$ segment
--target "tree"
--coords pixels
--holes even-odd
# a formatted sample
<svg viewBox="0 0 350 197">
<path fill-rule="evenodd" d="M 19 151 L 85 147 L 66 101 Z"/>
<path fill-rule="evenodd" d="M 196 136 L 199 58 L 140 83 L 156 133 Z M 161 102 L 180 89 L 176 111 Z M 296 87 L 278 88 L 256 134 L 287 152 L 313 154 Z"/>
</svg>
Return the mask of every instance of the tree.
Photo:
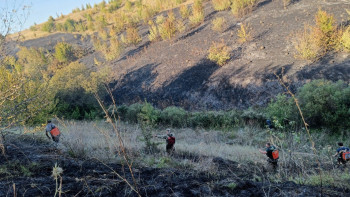
<svg viewBox="0 0 350 197">
<path fill-rule="evenodd" d="M 1 24 L 0 27 L 0 102 L 0 153 L 5 154 L 6 135 L 11 127 L 18 126 L 27 123 L 35 123 L 38 117 L 45 117 L 45 114 L 51 105 L 50 101 L 50 94 L 47 93 L 47 84 L 43 77 L 34 79 L 23 71 L 23 66 L 13 57 L 9 55 L 15 50 L 8 43 L 9 39 L 7 38 L 8 34 L 17 31 L 19 31 L 25 15 L 19 13 L 14 10 L 22 10 L 24 9 L 17 9 L 24 5 L 17 5 L 14 3 L 12 8 L 7 7 L 5 8 L 1 8 L 0 17 Z M 24 10 L 26 10 L 25 5 Z"/>
</svg>

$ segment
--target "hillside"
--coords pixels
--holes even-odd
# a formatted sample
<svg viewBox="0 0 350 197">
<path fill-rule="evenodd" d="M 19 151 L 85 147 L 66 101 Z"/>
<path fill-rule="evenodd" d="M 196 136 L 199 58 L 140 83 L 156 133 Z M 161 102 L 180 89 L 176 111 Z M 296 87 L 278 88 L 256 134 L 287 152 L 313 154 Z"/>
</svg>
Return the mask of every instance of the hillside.
<svg viewBox="0 0 350 197">
<path fill-rule="evenodd" d="M 23 40 L 20 44 L 27 47 L 43 47 L 52 51 L 57 42 L 64 41 L 82 48 L 87 51 L 78 61 L 83 63 L 90 67 L 94 67 L 97 60 L 110 67 L 110 86 L 118 103 L 130 104 L 146 100 L 162 108 L 171 105 L 181 106 L 190 109 L 206 108 L 211 109 L 245 108 L 256 105 L 265 105 L 272 97 L 284 91 L 275 79 L 274 72 L 281 73 L 283 67 L 283 74 L 294 90 L 309 80 L 323 78 L 335 81 L 339 80 L 350 81 L 350 58 L 349 53 L 342 51 L 332 51 L 317 61 L 309 61 L 296 58 L 296 52 L 292 42 L 294 33 L 303 29 L 305 24 L 314 24 L 317 11 L 321 9 L 333 15 L 338 25 L 348 25 L 348 15 L 345 9 L 350 9 L 350 2 L 345 0 L 306 0 L 294 1 L 285 7 L 282 1 L 260 0 L 253 8 L 252 12 L 240 17 L 235 17 L 231 11 L 215 11 L 210 1 L 204 2 L 205 19 L 199 26 L 191 26 L 188 19 L 184 19 L 185 31 L 176 33 L 170 40 L 160 41 L 149 41 L 149 25 L 142 23 L 137 23 L 137 30 L 143 40 L 135 45 L 127 45 L 118 58 L 108 61 L 104 60 L 104 55 L 94 47 L 93 41 L 94 33 L 51 33 L 39 38 L 28 40 Z M 231 56 L 228 62 L 222 67 L 207 59 L 208 51 L 213 42 L 221 42 L 222 40 L 229 48 Z M 239 43 L 237 33 L 242 24 L 250 24 L 252 36 L 252 40 L 244 43 Z M 213 31 L 211 22 L 217 17 L 223 17 L 226 21 L 225 29 L 221 32 Z M 181 18 L 178 5 L 174 10 L 175 18 Z M 160 14 L 166 16 L 168 12 L 164 11 L 152 18 L 154 22 Z"/>
</svg>

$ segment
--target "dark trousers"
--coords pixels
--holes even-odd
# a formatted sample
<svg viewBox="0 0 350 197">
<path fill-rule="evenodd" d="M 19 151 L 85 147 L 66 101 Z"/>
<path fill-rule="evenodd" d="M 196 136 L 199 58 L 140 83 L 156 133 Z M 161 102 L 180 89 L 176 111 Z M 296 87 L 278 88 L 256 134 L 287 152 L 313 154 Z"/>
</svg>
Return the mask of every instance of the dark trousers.
<svg viewBox="0 0 350 197">
<path fill-rule="evenodd" d="M 54 137 L 56 136 L 52 136 L 52 140 L 57 143 L 59 142 L 59 136 Z"/>
<path fill-rule="evenodd" d="M 175 149 L 174 146 L 174 144 L 167 144 L 166 146 L 166 150 L 168 154 L 172 154 Z"/>
<path fill-rule="evenodd" d="M 346 163 L 346 162 L 341 156 L 339 157 L 338 158 L 338 164 L 342 164 L 341 163 L 345 165 Z"/>
<path fill-rule="evenodd" d="M 276 159 L 268 158 L 267 162 L 271 164 L 275 170 L 278 166 L 278 160 Z"/>
</svg>

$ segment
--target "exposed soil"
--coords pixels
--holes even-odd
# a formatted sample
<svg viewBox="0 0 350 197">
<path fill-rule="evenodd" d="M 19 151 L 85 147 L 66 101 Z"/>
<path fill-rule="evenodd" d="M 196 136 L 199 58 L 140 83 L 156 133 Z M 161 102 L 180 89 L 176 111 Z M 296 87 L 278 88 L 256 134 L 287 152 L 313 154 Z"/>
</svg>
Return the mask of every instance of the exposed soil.
<svg viewBox="0 0 350 197">
<path fill-rule="evenodd" d="M 305 24 L 314 24 L 314 16 L 320 7 L 333 15 L 339 23 L 348 24 L 345 9 L 350 9 L 350 2 L 346 0 L 295 0 L 284 10 L 282 1 L 260 0 L 253 12 L 242 18 L 234 17 L 230 11 L 216 12 L 209 1 L 205 3 L 205 22 L 197 27 L 188 27 L 184 33 L 179 34 L 170 41 L 160 41 L 152 43 L 148 41 L 148 26 L 140 25 L 138 29 L 144 40 L 139 45 L 126 48 L 125 52 L 120 58 L 109 63 L 112 67 L 112 81 L 110 85 L 118 102 L 129 104 L 146 100 L 162 108 L 171 105 L 176 105 L 191 109 L 197 109 L 201 108 L 214 109 L 244 108 L 254 105 L 264 105 L 275 95 L 284 91 L 277 82 L 273 72 L 281 73 L 281 68 L 284 67 L 284 75 L 290 79 L 290 84 L 293 90 L 310 80 L 323 78 L 334 81 L 341 79 L 350 83 L 350 61 L 349 54 L 343 53 L 331 54 L 316 63 L 312 63 L 295 59 L 295 52 L 292 43 L 292 33 L 303 29 Z M 80 36 L 73 36 L 69 34 L 55 34 L 47 37 L 26 41 L 22 45 L 27 46 L 45 47 L 51 49 L 57 41 L 64 40 L 82 47 L 90 51 L 80 61 L 88 65 L 94 65 L 94 57 L 102 59 L 101 55 L 93 50 L 89 38 L 81 40 Z M 228 64 L 221 67 L 207 60 L 207 51 L 212 43 L 223 40 L 232 49 L 232 57 Z M 250 42 L 243 44 L 238 42 L 237 31 L 242 23 L 250 23 L 254 39 Z M 211 21 L 217 17 L 224 17 L 227 22 L 227 28 L 222 34 L 211 30 Z M 178 8 L 174 13 L 178 15 Z M 189 24 L 188 19 L 184 23 Z"/>
<path fill-rule="evenodd" d="M 15 185 L 17 196 L 53 196 L 55 192 L 55 181 L 51 175 L 53 166 L 57 163 L 64 170 L 62 176 L 63 177 L 62 184 L 63 196 L 136 196 L 125 183 L 119 179 L 113 171 L 121 174 L 131 181 L 130 173 L 126 168 L 118 164 L 104 164 L 95 160 L 81 160 L 71 158 L 54 148 L 50 144 L 36 141 L 28 137 L 10 136 L 7 146 L 8 157 L 0 156 L 0 165 L 2 170 L 6 166 L 7 171 L 0 171 L 0 196 L 14 196 L 14 192 L 13 185 Z M 275 183 L 271 183 L 263 180 L 257 181 L 254 177 L 254 169 L 240 167 L 239 163 L 219 158 L 215 158 L 211 161 L 218 167 L 218 174 L 213 174 L 195 171 L 189 169 L 157 168 L 137 167 L 133 169 L 137 180 L 141 196 L 245 196 L 321 196 L 320 188 L 311 186 L 302 185 L 298 185 L 293 182 Z M 346 196 L 350 195 L 350 191 L 336 188 L 323 188 L 323 196 Z M 263 172 L 267 175 L 274 172 Z"/>
</svg>

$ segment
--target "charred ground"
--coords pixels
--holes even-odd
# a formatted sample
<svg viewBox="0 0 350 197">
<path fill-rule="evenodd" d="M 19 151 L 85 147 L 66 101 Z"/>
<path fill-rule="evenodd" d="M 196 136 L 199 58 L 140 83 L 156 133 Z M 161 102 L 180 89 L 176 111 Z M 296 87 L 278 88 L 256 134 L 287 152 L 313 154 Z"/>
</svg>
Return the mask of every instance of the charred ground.
<svg viewBox="0 0 350 197">
<path fill-rule="evenodd" d="M 61 153 L 50 144 L 45 142 L 36 140 L 28 136 L 9 136 L 7 147 L 8 155 L 6 158 L 1 155 L 1 161 L 0 196 L 10 196 L 14 195 L 14 184 L 17 195 L 32 196 L 45 196 L 52 195 L 55 191 L 55 181 L 52 176 L 52 168 L 56 163 L 63 169 L 62 180 L 62 196 L 114 196 L 119 193 L 122 196 L 136 196 L 124 182 L 118 178 L 114 172 L 121 174 L 131 181 L 131 175 L 126 167 L 118 164 L 104 163 L 94 159 L 84 160 L 77 159 Z M 250 168 L 245 167 L 235 162 L 216 157 L 212 161 L 218 169 L 219 174 L 213 174 L 186 169 L 178 168 L 151 168 L 139 166 L 134 168 L 134 173 L 138 183 L 141 196 L 260 196 L 321 196 L 321 192 L 320 187 L 316 187 L 296 184 L 293 182 L 275 183 L 267 180 L 259 180 L 255 175 L 257 168 L 252 164 Z M 346 196 L 350 194 L 350 191 L 334 187 L 327 186 L 322 189 L 322 196 Z M 187 159 L 195 159 L 198 157 L 189 155 Z M 267 177 L 270 172 L 265 170 L 262 171 Z M 175 154 L 174 159 L 183 159 Z M 20 144 L 17 139 L 21 139 Z"/>
<path fill-rule="evenodd" d="M 310 0 L 294 1 L 285 9 L 280 1 L 265 0 L 260 2 L 249 15 L 241 18 L 234 17 L 230 11 L 216 12 L 209 1 L 205 3 L 205 20 L 199 27 L 188 27 L 184 33 L 179 33 L 172 40 L 152 42 L 148 40 L 149 27 L 145 25 L 138 25 L 139 33 L 142 37 L 142 42 L 136 46 L 128 47 L 119 59 L 105 63 L 111 65 L 112 81 L 110 85 L 119 103 L 131 104 L 145 99 L 161 108 L 171 105 L 176 105 L 191 109 L 205 108 L 210 109 L 244 108 L 255 105 L 265 105 L 270 98 L 283 91 L 277 82 L 274 73 L 281 73 L 281 69 L 284 68 L 284 74 L 290 81 L 290 85 L 296 88 L 313 79 L 323 78 L 334 81 L 339 80 L 349 81 L 350 72 L 349 57 L 347 53 L 333 53 L 316 62 L 309 62 L 295 59 L 295 50 L 292 44 L 292 34 L 296 31 L 303 29 L 304 25 L 314 23 L 314 14 L 321 8 L 334 15 L 339 24 L 346 24 L 347 18 L 345 8 L 350 8 L 349 2 L 332 0 Z M 94 50 L 89 36 L 83 39 L 78 35 L 58 33 L 49 36 L 33 40 L 24 41 L 21 45 L 29 47 L 44 47 L 52 51 L 56 43 L 63 40 L 78 46 L 86 50 L 86 54 L 79 61 L 89 65 L 94 65 L 94 58 L 103 61 L 101 54 Z M 231 48 L 231 59 L 227 64 L 221 67 L 207 59 L 208 51 L 211 44 L 222 40 Z M 238 42 L 237 31 L 242 23 L 248 23 L 252 26 L 253 40 L 244 44 Z M 224 17 L 227 22 L 227 29 L 221 33 L 211 30 L 211 21 L 217 17 Z M 179 16 L 179 9 L 174 9 L 175 15 Z M 166 11 L 160 14 L 166 15 Z M 186 24 L 190 23 L 185 20 Z"/>
</svg>

